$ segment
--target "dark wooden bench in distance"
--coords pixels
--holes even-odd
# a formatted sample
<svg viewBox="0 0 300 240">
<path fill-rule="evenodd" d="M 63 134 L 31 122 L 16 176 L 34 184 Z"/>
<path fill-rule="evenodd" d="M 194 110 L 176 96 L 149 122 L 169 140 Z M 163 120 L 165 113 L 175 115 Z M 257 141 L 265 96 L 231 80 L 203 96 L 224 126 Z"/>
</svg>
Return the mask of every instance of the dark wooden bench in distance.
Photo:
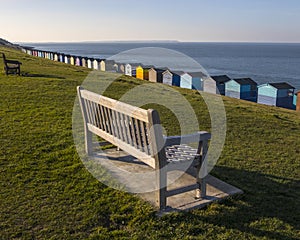
<svg viewBox="0 0 300 240">
<path fill-rule="evenodd" d="M 4 53 L 2 53 L 3 60 L 4 64 L 4 68 L 6 75 L 11 74 L 16 74 L 20 75 L 20 67 L 22 64 L 21 62 L 14 60 L 10 60 L 6 59 L 6 57 Z"/>
<path fill-rule="evenodd" d="M 78 94 L 84 119 L 85 133 L 85 141 L 86 151 L 89 156 L 93 154 L 92 145 L 92 134 L 95 134 L 148 165 L 157 171 L 157 184 L 156 201 L 157 205 L 160 209 L 164 209 L 167 205 L 167 197 L 183 193 L 187 191 L 197 190 L 195 197 L 206 197 L 206 187 L 205 178 L 200 179 L 183 188 L 167 190 L 167 173 L 171 171 L 185 169 L 188 167 L 197 168 L 199 173 L 202 162 L 207 152 L 210 134 L 206 132 L 200 132 L 186 136 L 168 137 L 163 137 L 158 111 L 151 109 L 146 110 L 102 96 L 79 87 L 78 88 Z M 198 149 L 193 149 L 185 145 L 180 146 L 179 144 L 191 142 L 198 142 Z"/>
</svg>

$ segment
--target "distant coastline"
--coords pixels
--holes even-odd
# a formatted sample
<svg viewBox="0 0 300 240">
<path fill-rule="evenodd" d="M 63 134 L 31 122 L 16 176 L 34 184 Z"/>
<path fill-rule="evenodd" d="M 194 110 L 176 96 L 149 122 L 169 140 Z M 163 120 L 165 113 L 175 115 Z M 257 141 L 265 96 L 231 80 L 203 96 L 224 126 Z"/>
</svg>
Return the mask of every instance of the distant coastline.
<svg viewBox="0 0 300 240">
<path fill-rule="evenodd" d="M 194 59 L 199 63 L 212 75 L 221 75 L 226 74 L 233 78 L 238 77 L 251 77 L 260 84 L 268 82 L 287 82 L 296 87 L 300 91 L 300 43 L 236 43 L 203 43 L 171 41 L 127 42 L 117 41 L 119 42 L 63 43 L 26 43 L 20 44 L 29 47 L 35 47 L 42 50 L 57 52 L 62 52 L 67 54 L 97 58 L 108 58 L 121 52 L 136 48 L 151 47 L 165 48 L 181 52 Z M 157 56 L 158 58 L 164 56 Z"/>
</svg>

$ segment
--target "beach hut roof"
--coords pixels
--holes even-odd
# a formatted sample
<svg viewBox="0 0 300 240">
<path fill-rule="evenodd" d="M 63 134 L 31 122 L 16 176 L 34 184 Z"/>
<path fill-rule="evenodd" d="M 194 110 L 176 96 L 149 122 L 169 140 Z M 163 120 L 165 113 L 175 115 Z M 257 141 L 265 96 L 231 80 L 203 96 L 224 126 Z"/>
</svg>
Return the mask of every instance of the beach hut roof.
<svg viewBox="0 0 300 240">
<path fill-rule="evenodd" d="M 106 62 L 104 63 L 110 63 L 114 64 L 116 62 L 113 60 L 109 60 L 103 59 L 102 60 Z"/>
<path fill-rule="evenodd" d="M 294 87 L 289 84 L 285 82 L 281 82 L 279 83 L 269 83 L 269 85 L 270 85 L 277 89 L 295 89 Z"/>
<path fill-rule="evenodd" d="M 114 62 L 118 64 L 126 65 L 128 63 L 118 61 Z"/>
<path fill-rule="evenodd" d="M 182 71 L 171 71 L 171 73 L 181 76 L 182 75 L 186 72 Z"/>
<path fill-rule="evenodd" d="M 231 80 L 227 75 L 222 75 L 218 76 L 212 76 L 210 77 L 218 83 L 225 83 Z"/>
<path fill-rule="evenodd" d="M 140 66 L 144 69 L 149 69 L 154 68 L 155 70 L 155 66 L 153 65 L 149 65 L 139 64 L 139 66 Z"/>
<path fill-rule="evenodd" d="M 202 72 L 188 72 L 186 73 L 193 77 L 205 77 L 206 75 Z"/>
<path fill-rule="evenodd" d="M 127 65 L 136 66 L 140 66 L 142 64 L 140 63 L 126 63 L 126 65 L 129 64 Z"/>
<path fill-rule="evenodd" d="M 154 70 L 159 73 L 162 73 L 166 71 L 167 69 L 156 68 L 152 68 L 149 70 Z"/>
<path fill-rule="evenodd" d="M 241 85 L 257 85 L 257 83 L 253 80 L 250 78 L 237 78 L 239 79 L 234 79 L 234 81 L 235 81 Z"/>
<path fill-rule="evenodd" d="M 104 60 L 106 59 L 94 58 L 94 60 L 98 60 L 96 61 L 100 62 Z"/>
</svg>

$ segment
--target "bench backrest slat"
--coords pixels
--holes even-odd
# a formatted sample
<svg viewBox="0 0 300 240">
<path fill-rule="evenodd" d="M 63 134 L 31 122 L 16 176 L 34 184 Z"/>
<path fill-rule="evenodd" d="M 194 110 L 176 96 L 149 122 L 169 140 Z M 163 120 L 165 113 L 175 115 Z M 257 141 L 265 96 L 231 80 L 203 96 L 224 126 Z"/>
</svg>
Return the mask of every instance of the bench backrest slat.
<svg viewBox="0 0 300 240">
<path fill-rule="evenodd" d="M 146 110 L 112 99 L 97 94 L 86 90 L 78 86 L 78 94 L 82 111 L 83 111 L 84 120 L 88 130 L 93 133 L 110 142 L 121 149 L 144 162 L 154 168 L 158 167 L 159 161 L 156 151 L 153 147 L 157 144 L 153 144 L 156 140 L 151 133 L 153 130 L 150 123 L 154 121 L 150 119 L 152 115 L 148 113 L 156 110 Z M 158 133 L 162 136 L 162 133 Z"/>
<path fill-rule="evenodd" d="M 81 92 L 81 96 L 85 99 L 89 100 L 93 102 L 98 103 L 103 106 L 108 108 L 113 109 L 120 113 L 127 115 L 145 122 L 148 122 L 147 111 L 147 110 L 142 109 L 122 102 L 99 95 L 95 93 L 86 90 L 82 90 Z"/>
</svg>

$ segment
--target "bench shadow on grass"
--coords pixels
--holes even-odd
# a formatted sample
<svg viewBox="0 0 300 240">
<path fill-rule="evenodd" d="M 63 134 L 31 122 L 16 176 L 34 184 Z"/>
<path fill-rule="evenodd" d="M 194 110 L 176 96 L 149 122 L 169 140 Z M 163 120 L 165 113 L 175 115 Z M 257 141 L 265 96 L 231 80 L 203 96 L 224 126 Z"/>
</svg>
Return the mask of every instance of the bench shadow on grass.
<svg viewBox="0 0 300 240">
<path fill-rule="evenodd" d="M 55 75 L 45 74 L 40 74 L 26 73 L 22 73 L 22 76 L 27 77 L 33 77 L 46 78 L 50 78 L 61 79 L 65 79 L 65 77 Z"/>
<path fill-rule="evenodd" d="M 184 215 L 184 219 L 189 218 L 189 220 L 197 222 L 200 218 L 205 222 L 224 227 L 227 229 L 236 229 L 242 232 L 252 234 L 258 237 L 268 237 L 276 239 L 296 239 L 285 234 L 287 229 L 283 225 L 288 225 L 293 228 L 289 230 L 290 232 L 299 230 L 299 210 L 300 202 L 299 204 L 300 181 L 269 175 L 224 167 L 214 167 L 213 175 L 243 190 L 244 194 L 240 196 L 229 198 L 221 203 L 222 207 L 217 206 L 217 213 L 205 216 L 198 215 L 196 211 Z M 274 220 L 276 224 L 281 226 L 274 226 Z"/>
</svg>

